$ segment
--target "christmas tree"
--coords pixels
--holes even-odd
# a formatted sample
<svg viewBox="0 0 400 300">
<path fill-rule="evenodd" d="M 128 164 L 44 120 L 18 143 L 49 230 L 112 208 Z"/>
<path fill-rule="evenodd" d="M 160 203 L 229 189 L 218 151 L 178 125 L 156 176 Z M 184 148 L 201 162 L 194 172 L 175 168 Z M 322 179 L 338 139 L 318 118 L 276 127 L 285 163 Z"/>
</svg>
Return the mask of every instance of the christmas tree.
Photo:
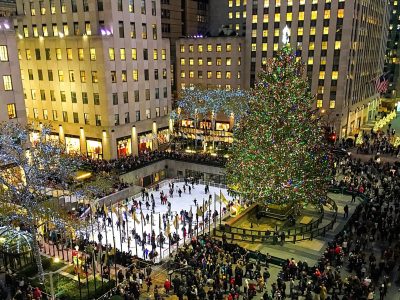
<svg viewBox="0 0 400 300">
<path fill-rule="evenodd" d="M 267 63 L 264 70 L 260 73 L 258 82 L 254 88 L 247 113 L 243 116 L 234 133 L 234 140 L 227 166 L 227 173 L 228 183 L 238 190 L 246 199 L 255 201 L 265 204 L 285 204 L 292 205 L 306 202 L 317 203 L 326 193 L 326 189 L 329 182 L 329 160 L 322 127 L 320 120 L 313 108 L 314 97 L 311 95 L 307 79 L 304 76 L 304 66 L 296 57 L 288 46 L 284 46 L 275 57 L 270 59 Z"/>
</svg>

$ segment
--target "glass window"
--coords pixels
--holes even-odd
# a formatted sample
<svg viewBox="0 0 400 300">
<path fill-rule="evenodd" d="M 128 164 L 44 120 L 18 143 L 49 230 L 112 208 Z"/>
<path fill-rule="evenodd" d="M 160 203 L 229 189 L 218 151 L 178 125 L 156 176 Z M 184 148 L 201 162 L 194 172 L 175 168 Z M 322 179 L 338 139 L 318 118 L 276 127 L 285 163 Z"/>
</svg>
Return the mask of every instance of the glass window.
<svg viewBox="0 0 400 300">
<path fill-rule="evenodd" d="M 10 103 L 12 104 L 7 104 L 7 108 L 8 116 L 9 119 L 13 119 L 17 117 L 16 112 L 16 108 L 14 103 Z"/>
<path fill-rule="evenodd" d="M 11 75 L 3 75 L 3 79 L 4 89 L 6 91 L 12 91 L 13 89 L 12 80 Z"/>
</svg>

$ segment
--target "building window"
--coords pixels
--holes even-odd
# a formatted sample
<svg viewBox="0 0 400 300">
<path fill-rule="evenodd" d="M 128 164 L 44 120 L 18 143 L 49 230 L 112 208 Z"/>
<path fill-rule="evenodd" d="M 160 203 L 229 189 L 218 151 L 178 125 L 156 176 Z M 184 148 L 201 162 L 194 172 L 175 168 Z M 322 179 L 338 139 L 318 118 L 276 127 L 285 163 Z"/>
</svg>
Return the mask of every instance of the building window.
<svg viewBox="0 0 400 300">
<path fill-rule="evenodd" d="M 117 93 L 113 93 L 112 96 L 113 105 L 118 105 L 118 94 Z"/>
<path fill-rule="evenodd" d="M 76 92 L 71 92 L 71 102 L 73 103 L 77 103 L 77 99 Z"/>
<path fill-rule="evenodd" d="M 38 119 L 39 118 L 38 109 L 37 108 L 33 108 L 33 111 L 34 119 Z"/>
<path fill-rule="evenodd" d="M 112 83 L 116 83 L 117 82 L 116 75 L 116 71 L 111 71 L 111 79 Z"/>
<path fill-rule="evenodd" d="M 158 51 L 159 50 L 155 49 L 153 51 L 153 60 L 158 60 Z"/>
<path fill-rule="evenodd" d="M 122 70 L 121 73 L 121 81 L 123 82 L 127 82 L 127 71 L 126 70 Z"/>
<path fill-rule="evenodd" d="M 321 108 L 323 104 L 323 100 L 317 100 L 317 108 Z"/>
<path fill-rule="evenodd" d="M 136 111 L 135 113 L 136 119 L 136 121 L 140 121 L 141 117 L 140 119 L 140 111 Z"/>
<path fill-rule="evenodd" d="M 156 117 L 160 117 L 160 107 L 156 107 L 155 109 L 156 115 Z"/>
<path fill-rule="evenodd" d="M 66 102 L 66 96 L 65 91 L 60 91 L 61 102 Z"/>
<path fill-rule="evenodd" d="M 153 40 L 157 40 L 157 26 L 156 24 L 152 24 L 152 30 Z"/>
<path fill-rule="evenodd" d="M 56 110 L 52 110 L 52 117 L 54 121 L 58 121 L 58 111 Z"/>
<path fill-rule="evenodd" d="M 335 102 L 337 101 L 333 100 L 330 100 L 329 104 L 329 108 L 332 109 L 336 108 L 335 107 Z"/>
<path fill-rule="evenodd" d="M 42 101 L 45 101 L 46 99 L 46 95 L 45 90 L 40 90 L 40 96 Z"/>
<path fill-rule="evenodd" d="M 86 125 L 89 125 L 90 124 L 89 119 L 89 114 L 88 113 L 84 113 L 84 121 Z"/>
<path fill-rule="evenodd" d="M 114 125 L 116 126 L 120 125 L 119 116 L 119 114 L 115 114 L 114 117 Z"/>
<path fill-rule="evenodd" d="M 146 118 L 149 119 L 151 118 L 151 110 L 150 109 L 146 109 Z"/>
<path fill-rule="evenodd" d="M 26 49 L 26 58 L 27 60 L 31 60 L 32 59 L 31 50 L 30 49 Z"/>
<path fill-rule="evenodd" d="M 71 70 L 69 72 L 69 81 L 71 82 L 75 82 L 75 79 L 74 72 L 75 71 Z"/>
<path fill-rule="evenodd" d="M 64 82 L 64 72 L 62 70 L 58 70 L 58 78 L 59 82 Z"/>
<path fill-rule="evenodd" d="M 66 111 L 62 111 L 63 122 L 68 122 L 68 112 Z"/>
<path fill-rule="evenodd" d="M 62 53 L 60 48 L 56 48 L 56 58 L 57 60 L 61 60 L 62 58 Z"/>
<path fill-rule="evenodd" d="M 140 91 L 136 90 L 134 92 L 134 100 L 135 102 L 139 102 L 140 101 L 140 97 L 139 92 Z"/>
<path fill-rule="evenodd" d="M 48 70 L 48 79 L 49 81 L 53 81 L 54 80 L 53 75 L 53 71 L 52 70 Z"/>
<path fill-rule="evenodd" d="M 120 59 L 121 61 L 125 61 L 126 59 L 126 53 L 125 48 L 120 48 Z"/>
<path fill-rule="evenodd" d="M 42 114 L 43 112 L 43 118 L 44 120 L 48 120 L 48 113 L 47 109 L 43 109 Z"/>
<path fill-rule="evenodd" d="M 95 118 L 96 126 L 101 126 L 101 115 L 97 115 L 96 113 Z"/>
<path fill-rule="evenodd" d="M 213 51 L 213 47 L 212 44 L 208 44 L 207 47 L 207 52 L 212 52 Z"/>
<path fill-rule="evenodd" d="M 135 69 L 132 71 L 133 81 L 138 81 L 138 71 L 139 70 Z"/>
<path fill-rule="evenodd" d="M 132 60 L 137 60 L 137 49 L 136 48 L 132 48 L 131 53 Z"/>
<path fill-rule="evenodd" d="M 130 117 L 129 112 L 125 112 L 124 117 L 124 123 L 126 124 L 130 123 Z"/>
<path fill-rule="evenodd" d="M 146 23 L 142 23 L 142 39 L 147 39 L 147 25 Z"/>
<path fill-rule="evenodd" d="M 124 23 L 123 21 L 119 21 L 118 25 L 119 31 L 119 36 L 120 38 L 124 38 Z"/>
<path fill-rule="evenodd" d="M 87 92 L 82 92 L 82 103 L 84 104 L 88 104 L 88 96 Z"/>
<path fill-rule="evenodd" d="M 73 53 L 71 48 L 67 48 L 67 60 L 73 60 Z"/>
<path fill-rule="evenodd" d="M 123 92 L 123 101 L 124 103 L 128 103 L 129 101 L 128 92 Z"/>
<path fill-rule="evenodd" d="M 9 119 L 13 119 L 17 118 L 16 109 L 15 104 L 13 103 L 9 104 L 7 104 L 7 108 L 8 116 Z"/>
<path fill-rule="evenodd" d="M 73 112 L 73 122 L 75 123 L 79 123 L 79 116 L 77 112 Z"/>
<path fill-rule="evenodd" d="M 99 93 L 94 93 L 93 95 L 94 101 L 94 105 L 100 105 L 100 102 Z"/>
<path fill-rule="evenodd" d="M 11 75 L 3 75 L 3 79 L 4 89 L 6 91 L 12 91 L 13 89 L 12 80 Z"/>
<path fill-rule="evenodd" d="M 0 45 L 0 61 L 5 62 L 9 60 L 8 55 L 8 51 L 7 46 L 3 45 Z"/>
<path fill-rule="evenodd" d="M 91 72 L 92 78 L 92 83 L 98 83 L 98 78 L 97 71 L 93 71 Z"/>
<path fill-rule="evenodd" d="M 150 100 L 150 89 L 145 89 L 145 100 L 148 101 Z"/>
<path fill-rule="evenodd" d="M 80 71 L 80 77 L 81 83 L 85 83 L 86 81 L 86 72 L 84 71 Z"/>
<path fill-rule="evenodd" d="M 81 61 L 85 60 L 84 59 L 84 49 L 82 48 L 78 48 L 78 59 Z"/>
<path fill-rule="evenodd" d="M 94 48 L 90 48 L 90 57 L 91 61 L 96 61 L 96 49 Z"/>
<path fill-rule="evenodd" d="M 146 14 L 146 0 L 141 0 L 141 14 Z"/>
</svg>

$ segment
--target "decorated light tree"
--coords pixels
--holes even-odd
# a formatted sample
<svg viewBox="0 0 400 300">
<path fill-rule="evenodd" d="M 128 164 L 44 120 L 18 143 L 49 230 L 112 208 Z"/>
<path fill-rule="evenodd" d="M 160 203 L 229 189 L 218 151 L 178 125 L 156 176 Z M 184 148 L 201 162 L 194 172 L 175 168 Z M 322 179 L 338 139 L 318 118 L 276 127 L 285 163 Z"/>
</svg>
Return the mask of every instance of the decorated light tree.
<svg viewBox="0 0 400 300">
<path fill-rule="evenodd" d="M 312 97 L 307 80 L 304 76 L 303 64 L 295 56 L 289 46 L 284 46 L 275 57 L 268 61 L 265 68 L 259 75 L 259 79 L 249 100 L 249 108 L 247 112 L 241 119 L 234 133 L 234 140 L 227 166 L 227 173 L 228 183 L 235 187 L 247 199 L 265 204 L 292 205 L 310 202 L 315 204 L 325 195 L 327 185 L 329 181 L 329 161 L 320 119 L 313 108 L 314 97 Z"/>
</svg>

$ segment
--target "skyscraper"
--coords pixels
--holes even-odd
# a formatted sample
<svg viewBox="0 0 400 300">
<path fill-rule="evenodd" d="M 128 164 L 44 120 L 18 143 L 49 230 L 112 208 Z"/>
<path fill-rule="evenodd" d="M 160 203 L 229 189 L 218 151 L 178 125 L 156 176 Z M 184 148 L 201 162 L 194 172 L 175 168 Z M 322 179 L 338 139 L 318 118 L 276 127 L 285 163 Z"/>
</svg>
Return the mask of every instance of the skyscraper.
<svg viewBox="0 0 400 300">
<path fill-rule="evenodd" d="M 161 8 L 158 1 L 120 0 L 111 1 L 65 0 L 57 1 L 17 0 L 17 12 L 19 16 L 14 26 L 18 36 L 18 54 L 20 61 L 28 119 L 52 124 L 54 131 L 54 136 L 66 143 L 68 153 L 80 152 L 91 157 L 108 159 L 158 147 L 158 140 L 165 141 L 168 134 L 168 117 L 171 107 L 171 90 L 169 41 L 161 37 Z"/>
</svg>

